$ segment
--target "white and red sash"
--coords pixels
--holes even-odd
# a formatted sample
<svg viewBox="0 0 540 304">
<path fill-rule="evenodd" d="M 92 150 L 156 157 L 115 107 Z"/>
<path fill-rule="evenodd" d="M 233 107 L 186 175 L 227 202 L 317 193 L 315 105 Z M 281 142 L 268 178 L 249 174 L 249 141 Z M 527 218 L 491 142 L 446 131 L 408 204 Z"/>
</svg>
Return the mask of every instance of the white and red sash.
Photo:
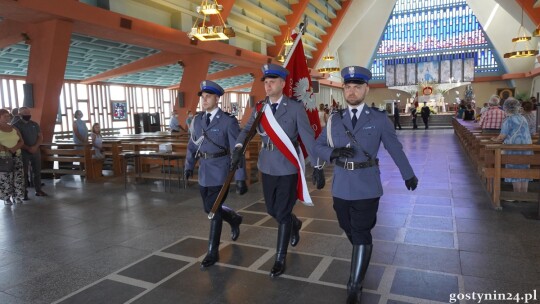
<svg viewBox="0 0 540 304">
<path fill-rule="evenodd" d="M 264 114 L 261 118 L 260 122 L 266 134 L 283 155 L 296 167 L 298 172 L 297 193 L 298 200 L 299 200 L 304 204 L 308 206 L 314 206 L 307 187 L 304 170 L 304 166 L 301 161 L 291 140 L 276 120 L 272 112 L 271 107 L 267 106 L 264 109 Z"/>
</svg>

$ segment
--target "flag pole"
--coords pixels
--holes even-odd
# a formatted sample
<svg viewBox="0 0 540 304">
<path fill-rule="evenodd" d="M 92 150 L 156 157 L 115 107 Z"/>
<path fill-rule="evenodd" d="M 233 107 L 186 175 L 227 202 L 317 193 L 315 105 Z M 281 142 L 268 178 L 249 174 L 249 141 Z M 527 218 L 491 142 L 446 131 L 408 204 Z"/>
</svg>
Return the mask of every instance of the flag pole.
<svg viewBox="0 0 540 304">
<path fill-rule="evenodd" d="M 292 56 L 292 55 L 302 36 L 305 32 L 307 27 L 307 21 L 308 23 L 307 16 L 304 16 L 304 20 L 300 25 L 300 33 L 298 33 L 292 46 L 287 54 L 286 60 L 284 61 L 283 66 L 284 67 L 286 67 Z"/>
</svg>

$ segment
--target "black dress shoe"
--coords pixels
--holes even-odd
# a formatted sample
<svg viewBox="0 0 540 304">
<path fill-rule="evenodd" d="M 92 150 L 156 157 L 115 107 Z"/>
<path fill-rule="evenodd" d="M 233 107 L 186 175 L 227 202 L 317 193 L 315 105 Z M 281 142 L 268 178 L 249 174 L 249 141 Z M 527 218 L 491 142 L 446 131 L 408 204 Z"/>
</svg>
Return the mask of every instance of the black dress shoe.
<svg viewBox="0 0 540 304">
<path fill-rule="evenodd" d="M 36 191 L 35 196 L 48 196 L 46 193 L 40 190 L 41 191 Z"/>
<path fill-rule="evenodd" d="M 242 222 L 243 218 L 239 215 L 235 215 L 238 217 L 235 219 L 235 223 L 231 226 L 231 239 L 235 242 L 238 238 L 240 234 L 240 226 Z"/>
<path fill-rule="evenodd" d="M 270 276 L 272 277 L 276 277 L 279 276 L 284 273 L 285 269 L 285 259 L 281 259 L 283 260 L 276 260 L 270 272 Z"/>
<path fill-rule="evenodd" d="M 217 254 L 207 254 L 201 263 L 201 268 L 206 268 L 215 264 L 219 259 L 219 255 Z"/>
<path fill-rule="evenodd" d="M 290 241 L 291 246 L 295 247 L 298 243 L 300 239 L 300 235 L 299 232 L 302 226 L 302 221 L 300 221 L 293 213 L 292 218 L 292 230 L 291 234 Z"/>
</svg>

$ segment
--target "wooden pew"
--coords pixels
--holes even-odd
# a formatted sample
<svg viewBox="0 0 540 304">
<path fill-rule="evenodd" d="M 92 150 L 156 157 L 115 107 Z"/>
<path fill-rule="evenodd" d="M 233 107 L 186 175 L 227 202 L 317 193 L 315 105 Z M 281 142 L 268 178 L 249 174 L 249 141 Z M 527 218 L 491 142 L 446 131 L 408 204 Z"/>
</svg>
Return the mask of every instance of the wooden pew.
<svg viewBox="0 0 540 304">
<path fill-rule="evenodd" d="M 486 181 L 486 186 L 491 198 L 493 206 L 497 209 L 501 209 L 500 199 L 517 199 L 521 201 L 532 201 L 536 202 L 539 194 L 531 192 L 523 193 L 507 192 L 505 193 L 501 191 L 501 179 L 506 178 L 524 178 L 536 180 L 540 180 L 540 145 L 530 144 L 532 145 L 514 145 L 492 144 L 486 146 L 486 161 L 483 169 L 482 176 Z M 510 169 L 504 166 L 508 164 L 529 164 L 531 168 L 521 169 Z M 503 151 L 533 151 L 533 155 L 519 155 L 503 154 Z"/>
<path fill-rule="evenodd" d="M 85 176 L 88 181 L 92 181 L 101 176 L 101 172 L 96 172 L 94 164 L 96 160 L 92 159 L 93 152 L 90 145 L 84 145 L 49 143 L 45 143 L 40 145 L 42 166 L 41 174 L 51 174 L 55 177 L 63 175 L 76 175 Z M 79 163 L 79 165 L 74 165 L 74 163 Z"/>
</svg>

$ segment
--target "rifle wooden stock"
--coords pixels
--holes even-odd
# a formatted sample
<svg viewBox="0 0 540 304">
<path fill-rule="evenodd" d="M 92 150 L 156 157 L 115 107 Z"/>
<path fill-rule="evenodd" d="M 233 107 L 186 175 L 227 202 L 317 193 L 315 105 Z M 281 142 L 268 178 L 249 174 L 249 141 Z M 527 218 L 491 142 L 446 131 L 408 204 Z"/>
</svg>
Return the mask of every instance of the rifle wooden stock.
<svg viewBox="0 0 540 304">
<path fill-rule="evenodd" d="M 214 217 L 215 213 L 219 207 L 223 198 L 229 189 L 230 184 L 236 172 L 236 168 L 232 169 L 229 169 L 229 172 L 221 189 L 216 199 L 208 216 L 210 220 Z M 241 154 L 244 155 L 248 145 L 257 132 L 257 127 L 262 117 L 264 109 L 266 105 L 268 98 L 256 104 L 265 103 L 261 107 L 257 112 L 255 119 L 249 130 L 247 135 L 243 143 L 242 142 Z"/>
</svg>

